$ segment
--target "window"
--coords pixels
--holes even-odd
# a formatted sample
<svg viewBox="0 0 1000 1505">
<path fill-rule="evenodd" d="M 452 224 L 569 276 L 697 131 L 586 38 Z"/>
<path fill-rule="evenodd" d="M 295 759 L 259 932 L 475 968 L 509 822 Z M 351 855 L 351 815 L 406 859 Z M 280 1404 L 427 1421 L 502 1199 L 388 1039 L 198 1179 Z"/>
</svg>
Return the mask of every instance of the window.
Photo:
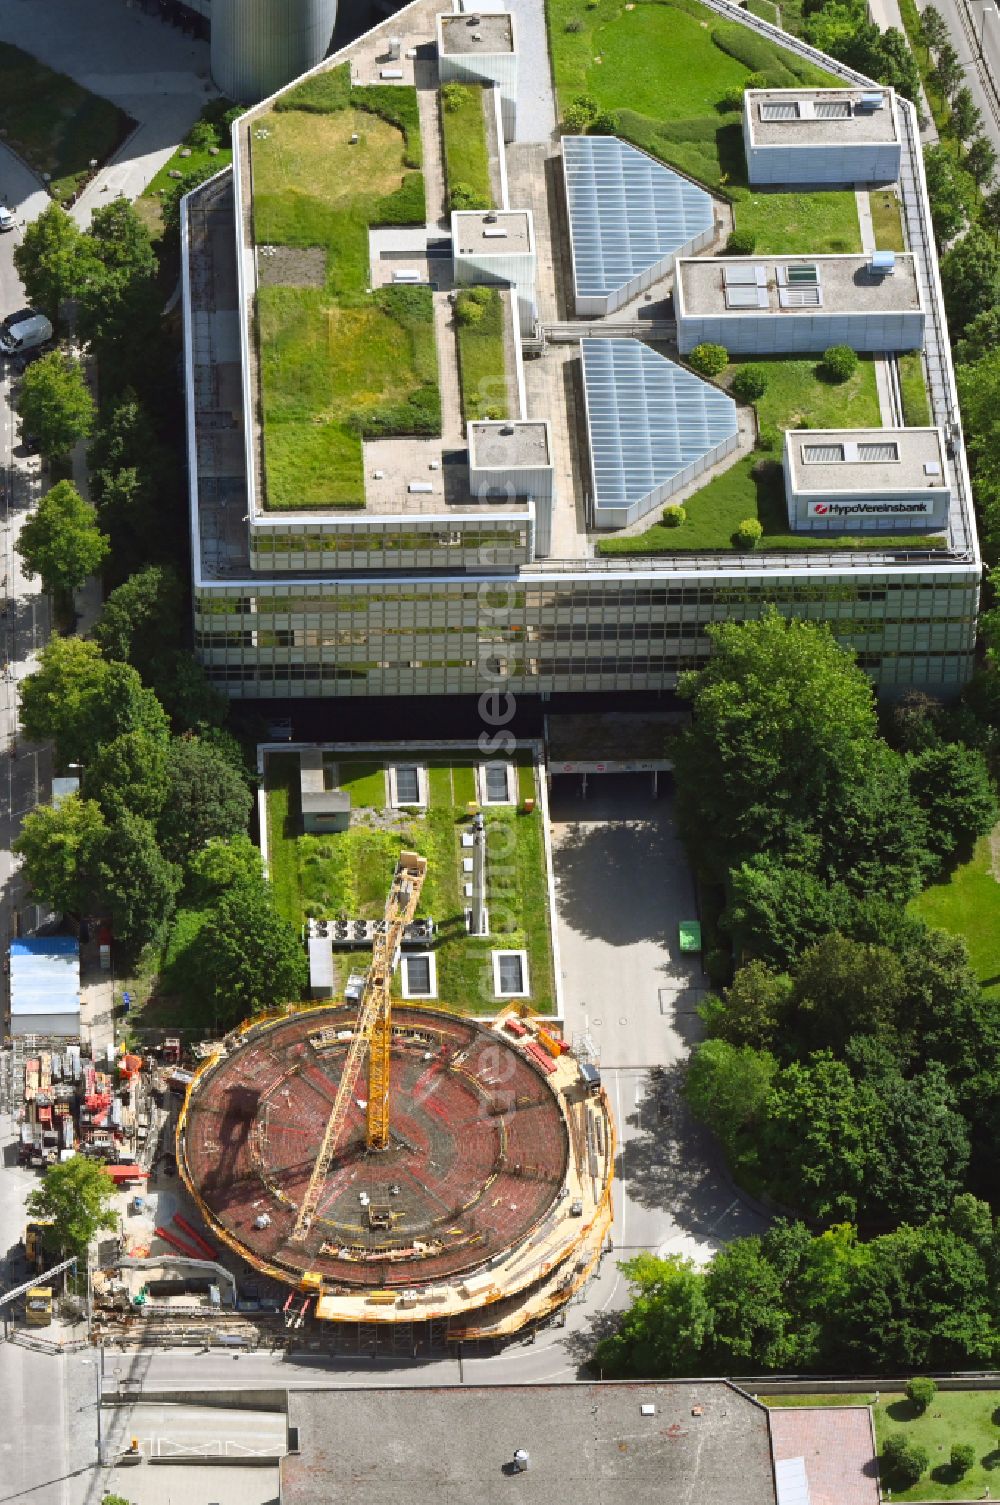
<svg viewBox="0 0 1000 1505">
<path fill-rule="evenodd" d="M 480 797 L 483 804 L 490 805 L 514 803 L 514 798 L 511 789 L 511 767 L 508 763 L 496 762 L 480 766 Z"/>
<path fill-rule="evenodd" d="M 887 463 L 898 462 L 899 458 L 898 444 L 894 441 L 874 443 L 859 443 L 857 449 L 858 461 L 868 463 Z"/>
<path fill-rule="evenodd" d="M 402 990 L 404 999 L 427 998 L 437 997 L 436 980 L 436 961 L 433 953 L 409 953 L 402 956 Z"/>
<path fill-rule="evenodd" d="M 523 951 L 494 951 L 492 955 L 495 993 L 498 998 L 525 997 L 529 996 L 527 952 Z"/>
<path fill-rule="evenodd" d="M 427 806 L 427 794 L 426 770 L 420 765 L 401 764 L 389 766 L 389 784 L 390 806 L 397 807 Z"/>
<path fill-rule="evenodd" d="M 842 462 L 845 458 L 843 445 L 838 443 L 829 444 L 805 444 L 802 448 L 803 463 L 815 463 L 826 464 Z"/>
</svg>

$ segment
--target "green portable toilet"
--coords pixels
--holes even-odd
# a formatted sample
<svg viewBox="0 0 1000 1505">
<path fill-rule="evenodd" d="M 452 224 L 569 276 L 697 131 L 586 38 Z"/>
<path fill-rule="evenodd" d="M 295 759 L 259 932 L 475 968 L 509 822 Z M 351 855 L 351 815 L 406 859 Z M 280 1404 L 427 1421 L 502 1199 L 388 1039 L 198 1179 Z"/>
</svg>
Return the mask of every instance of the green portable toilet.
<svg viewBox="0 0 1000 1505">
<path fill-rule="evenodd" d="M 684 952 L 699 953 L 702 948 L 701 923 L 696 920 L 688 920 L 679 922 L 679 930 L 680 950 Z"/>
</svg>

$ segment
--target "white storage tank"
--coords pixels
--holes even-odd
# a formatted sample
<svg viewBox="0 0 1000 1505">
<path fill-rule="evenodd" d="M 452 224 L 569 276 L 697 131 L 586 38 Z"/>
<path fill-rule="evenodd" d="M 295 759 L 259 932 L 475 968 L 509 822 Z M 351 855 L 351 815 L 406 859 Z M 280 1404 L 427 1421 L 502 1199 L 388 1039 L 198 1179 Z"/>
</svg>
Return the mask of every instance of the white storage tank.
<svg viewBox="0 0 1000 1505">
<path fill-rule="evenodd" d="M 321 62 L 329 49 L 337 14 L 337 0 L 213 0 L 211 19 L 211 70 L 214 83 L 222 92 L 239 103 L 249 105 L 266 98 Z"/>
</svg>

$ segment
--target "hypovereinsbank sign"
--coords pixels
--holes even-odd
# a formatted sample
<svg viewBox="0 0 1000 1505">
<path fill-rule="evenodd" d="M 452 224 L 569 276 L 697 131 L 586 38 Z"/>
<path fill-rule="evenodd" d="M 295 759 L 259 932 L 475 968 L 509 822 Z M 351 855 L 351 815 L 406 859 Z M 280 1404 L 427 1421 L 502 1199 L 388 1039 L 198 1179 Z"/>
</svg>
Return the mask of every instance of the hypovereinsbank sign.
<svg viewBox="0 0 1000 1505">
<path fill-rule="evenodd" d="M 821 519 L 871 516 L 876 517 L 891 515 L 926 516 L 932 513 L 935 500 L 928 498 L 907 500 L 878 502 L 872 501 L 817 501 L 808 503 L 807 517 Z"/>
</svg>

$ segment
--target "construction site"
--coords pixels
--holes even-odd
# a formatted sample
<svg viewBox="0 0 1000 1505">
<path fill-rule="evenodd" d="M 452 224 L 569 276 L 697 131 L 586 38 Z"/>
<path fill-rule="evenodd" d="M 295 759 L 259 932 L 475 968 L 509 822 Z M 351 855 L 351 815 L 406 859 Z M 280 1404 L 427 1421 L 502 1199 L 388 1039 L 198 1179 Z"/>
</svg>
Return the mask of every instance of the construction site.
<svg viewBox="0 0 1000 1505">
<path fill-rule="evenodd" d="M 603 1251 L 610 1228 L 614 1133 L 598 1071 L 572 1054 L 552 1030 L 511 1004 L 487 1025 L 434 1008 L 391 1001 L 391 983 L 401 935 L 412 919 L 427 863 L 403 852 L 375 941 L 361 1001 L 309 1008 L 252 1023 L 226 1040 L 193 1081 L 178 1123 L 177 1152 L 180 1174 L 212 1234 L 261 1275 L 291 1285 L 288 1301 L 322 1322 L 433 1324 L 449 1338 L 502 1337 L 551 1314 L 581 1286 Z"/>
</svg>

